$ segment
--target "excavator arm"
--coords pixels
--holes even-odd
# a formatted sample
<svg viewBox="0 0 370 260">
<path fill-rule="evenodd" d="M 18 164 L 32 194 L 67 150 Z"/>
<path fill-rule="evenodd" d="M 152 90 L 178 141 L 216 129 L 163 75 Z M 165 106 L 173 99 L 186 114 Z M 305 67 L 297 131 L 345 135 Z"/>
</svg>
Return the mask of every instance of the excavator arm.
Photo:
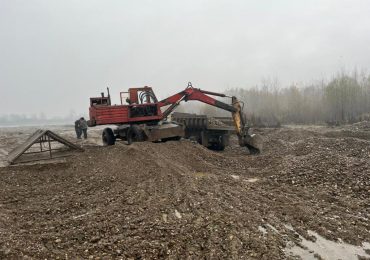
<svg viewBox="0 0 370 260">
<path fill-rule="evenodd" d="M 241 103 L 235 96 L 231 97 L 232 103 L 231 105 L 218 100 L 208 95 L 223 97 L 230 97 L 226 95 L 194 88 L 189 83 L 187 88 L 182 91 L 163 100 L 159 101 L 159 106 L 161 107 L 170 106 L 163 111 L 163 116 L 166 117 L 183 101 L 187 102 L 191 100 L 199 101 L 212 106 L 231 112 L 234 123 L 239 141 L 239 146 L 247 146 L 251 153 L 260 153 L 262 149 L 262 140 L 260 136 L 256 135 L 252 135 L 248 134 L 249 128 L 246 123 L 246 119 L 242 108 Z"/>
</svg>

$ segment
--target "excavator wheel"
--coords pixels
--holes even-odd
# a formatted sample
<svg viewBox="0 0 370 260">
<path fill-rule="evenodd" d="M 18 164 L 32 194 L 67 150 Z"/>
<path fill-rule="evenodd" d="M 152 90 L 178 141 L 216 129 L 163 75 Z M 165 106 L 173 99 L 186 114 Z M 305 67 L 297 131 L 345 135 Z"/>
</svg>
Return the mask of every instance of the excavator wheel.
<svg viewBox="0 0 370 260">
<path fill-rule="evenodd" d="M 161 139 L 161 142 L 173 141 L 177 141 L 181 140 L 181 136 L 173 136 L 175 137 L 170 137 Z"/>
<path fill-rule="evenodd" d="M 107 146 L 114 145 L 115 143 L 116 138 L 115 137 L 112 129 L 110 128 L 105 128 L 103 131 L 102 136 L 103 144 Z"/>
<path fill-rule="evenodd" d="M 134 142 L 139 142 L 144 141 L 144 133 L 142 129 L 137 125 L 133 125 L 128 129 L 127 136 L 127 144 L 129 145 L 133 143 Z"/>
</svg>

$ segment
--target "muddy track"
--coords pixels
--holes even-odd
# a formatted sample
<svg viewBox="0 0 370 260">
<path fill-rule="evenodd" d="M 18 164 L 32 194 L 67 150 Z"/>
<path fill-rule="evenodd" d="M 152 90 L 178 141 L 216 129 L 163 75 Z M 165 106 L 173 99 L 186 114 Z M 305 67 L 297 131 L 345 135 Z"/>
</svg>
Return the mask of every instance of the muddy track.
<svg viewBox="0 0 370 260">
<path fill-rule="evenodd" d="M 188 141 L 160 143 L 136 143 L 130 146 L 119 144 L 112 147 L 92 147 L 76 157 L 70 158 L 65 163 L 0 168 L 0 258 L 16 258 L 28 256 L 34 258 L 91 258 L 95 257 L 145 259 L 161 258 L 256 259 L 279 259 L 292 258 L 288 253 L 288 243 L 300 245 L 301 241 L 295 232 L 308 239 L 315 240 L 307 231 L 311 230 L 332 241 L 340 240 L 357 245 L 370 240 L 370 141 L 356 137 L 356 129 L 345 129 L 353 132 L 335 138 L 329 133 L 336 130 L 325 128 L 306 127 L 290 128 L 260 130 L 266 141 L 264 153 L 254 157 L 234 143 L 223 152 L 214 152 Z"/>
</svg>

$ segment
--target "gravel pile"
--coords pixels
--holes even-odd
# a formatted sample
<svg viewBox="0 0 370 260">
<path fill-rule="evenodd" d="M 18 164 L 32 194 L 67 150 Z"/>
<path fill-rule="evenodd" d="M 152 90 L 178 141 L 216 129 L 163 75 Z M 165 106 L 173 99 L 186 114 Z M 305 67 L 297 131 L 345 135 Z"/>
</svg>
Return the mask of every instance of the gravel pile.
<svg viewBox="0 0 370 260">
<path fill-rule="evenodd" d="M 257 156 L 250 156 L 247 150 L 236 145 L 236 138 L 224 152 L 215 152 L 188 141 L 157 143 L 135 143 L 130 146 L 120 144 L 110 147 L 88 147 L 85 152 L 63 163 L 0 168 L 0 258 L 91 258 L 153 259 L 157 258 L 276 259 L 292 258 L 288 253 L 288 244 L 301 245 L 298 233 L 307 239 L 316 240 L 306 231 L 311 230 L 332 241 L 340 240 L 357 245 L 370 240 L 370 141 L 344 135 L 333 138 L 326 134 L 332 130 L 325 128 L 288 128 L 257 130 L 265 138 L 264 153 Z"/>
</svg>

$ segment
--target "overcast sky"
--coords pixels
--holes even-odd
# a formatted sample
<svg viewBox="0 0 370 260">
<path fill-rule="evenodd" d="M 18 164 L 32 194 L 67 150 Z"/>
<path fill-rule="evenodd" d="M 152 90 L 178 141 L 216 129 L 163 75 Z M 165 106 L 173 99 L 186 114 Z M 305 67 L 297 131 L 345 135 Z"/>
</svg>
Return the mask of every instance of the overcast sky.
<svg viewBox="0 0 370 260">
<path fill-rule="evenodd" d="M 283 85 L 292 82 L 308 82 L 327 77 L 344 68 L 370 69 L 370 0 L 181 0 L 131 0 L 76 0 L 72 1 L 58 0 L 0 0 L 0 114 L 15 113 L 30 114 L 44 112 L 47 116 L 64 115 L 73 110 L 77 113 L 88 113 L 89 97 L 98 94 L 108 86 L 118 103 L 118 92 L 129 87 L 153 86 L 160 99 L 186 88 L 187 81 L 192 81 L 194 86 L 213 91 L 219 91 L 232 87 L 249 87 L 258 84 L 263 77 L 277 77 Z"/>
</svg>

